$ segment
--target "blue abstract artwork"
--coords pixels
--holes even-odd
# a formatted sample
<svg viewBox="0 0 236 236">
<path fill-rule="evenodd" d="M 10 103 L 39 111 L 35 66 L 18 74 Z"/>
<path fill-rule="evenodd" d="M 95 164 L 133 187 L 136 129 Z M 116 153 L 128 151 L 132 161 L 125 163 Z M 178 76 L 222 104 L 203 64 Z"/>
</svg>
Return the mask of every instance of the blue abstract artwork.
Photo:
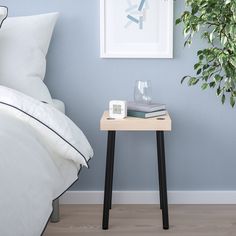
<svg viewBox="0 0 236 236">
<path fill-rule="evenodd" d="M 127 22 L 124 27 L 127 28 L 132 24 L 136 24 L 139 29 L 142 30 L 143 30 L 146 17 L 146 13 L 149 8 L 148 1 L 149 0 L 135 0 L 137 1 L 130 0 L 126 0 L 127 2 L 127 7 L 125 10 L 127 21 Z"/>
</svg>

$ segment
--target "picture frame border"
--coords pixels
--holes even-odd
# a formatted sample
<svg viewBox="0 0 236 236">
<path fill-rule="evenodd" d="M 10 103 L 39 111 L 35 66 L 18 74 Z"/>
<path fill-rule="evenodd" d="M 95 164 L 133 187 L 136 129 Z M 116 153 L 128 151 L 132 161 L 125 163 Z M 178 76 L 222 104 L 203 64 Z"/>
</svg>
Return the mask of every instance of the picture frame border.
<svg viewBox="0 0 236 236">
<path fill-rule="evenodd" d="M 112 53 L 106 50 L 106 33 L 107 35 L 105 24 L 106 26 L 106 11 L 105 13 L 106 2 L 112 0 L 100 0 L 100 57 L 103 58 L 173 58 L 173 30 L 174 10 L 174 0 L 156 0 L 159 1 L 168 1 L 168 8 L 166 9 L 168 13 L 169 17 L 168 22 L 168 29 L 165 29 L 169 31 L 168 44 L 168 49 L 166 53 L 164 54 L 157 51 L 156 53 L 142 52 L 133 54 L 128 52 L 127 53 L 123 52 L 119 53 Z M 118 0 L 114 0 L 112 1 L 116 1 Z"/>
</svg>

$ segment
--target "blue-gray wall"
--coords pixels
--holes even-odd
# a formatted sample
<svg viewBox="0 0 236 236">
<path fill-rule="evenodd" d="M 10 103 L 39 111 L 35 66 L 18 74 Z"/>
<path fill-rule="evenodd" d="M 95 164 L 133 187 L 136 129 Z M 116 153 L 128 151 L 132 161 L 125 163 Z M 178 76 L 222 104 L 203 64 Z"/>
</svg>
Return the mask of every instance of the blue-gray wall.
<svg viewBox="0 0 236 236">
<path fill-rule="evenodd" d="M 61 12 L 48 57 L 48 66 L 46 82 L 53 96 L 62 100 L 66 103 L 67 113 L 81 128 L 85 132 L 95 151 L 94 159 L 90 163 L 90 170 L 83 169 L 78 182 L 74 185 L 72 189 L 89 190 L 102 190 L 104 178 L 106 139 L 106 134 L 99 131 L 99 121 L 104 109 L 107 108 L 110 99 L 121 99 L 132 100 L 134 81 L 138 79 L 151 79 L 154 93 L 153 98 L 157 101 L 166 103 L 173 120 L 173 132 L 166 134 L 166 149 L 168 182 L 170 190 L 236 190 L 236 155 L 235 151 L 236 143 L 236 111 L 227 106 L 222 106 L 212 90 L 203 92 L 199 89 L 180 85 L 180 80 L 183 75 L 193 72 L 192 66 L 196 59 L 195 55 L 196 49 L 204 45 L 197 39 L 192 49 L 183 49 L 182 27 L 174 27 L 174 59 L 99 59 L 99 0 L 7 0 L 0 3 L 8 5 L 12 16 L 34 14 L 56 11 Z M 154 190 L 157 186 L 155 137 L 153 133 L 134 133 L 124 132 L 117 135 L 115 176 L 114 181 L 115 189 L 122 190 Z M 175 17 L 184 9 L 184 1 L 177 0 L 175 4 Z"/>
</svg>

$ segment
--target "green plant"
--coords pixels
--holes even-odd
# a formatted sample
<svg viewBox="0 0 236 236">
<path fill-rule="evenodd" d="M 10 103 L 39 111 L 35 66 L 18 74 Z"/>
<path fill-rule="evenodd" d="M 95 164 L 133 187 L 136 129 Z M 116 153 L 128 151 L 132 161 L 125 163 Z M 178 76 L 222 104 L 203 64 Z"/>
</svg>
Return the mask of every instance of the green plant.
<svg viewBox="0 0 236 236">
<path fill-rule="evenodd" d="M 185 2 L 187 10 L 176 20 L 176 24 L 180 24 L 182 22 L 184 25 L 185 45 L 191 45 L 194 34 L 200 31 L 202 39 L 207 41 L 210 46 L 197 52 L 198 58 L 198 62 L 194 65 L 194 69 L 196 72 L 196 76 L 184 76 L 181 82 L 182 84 L 185 79 L 188 79 L 188 86 L 196 85 L 199 81 L 201 84 L 201 88 L 204 90 L 208 88 L 215 88 L 217 96 L 221 97 L 221 100 L 224 105 L 226 97 L 230 96 L 230 103 L 232 107 L 234 107 L 236 98 L 236 0 L 186 0 Z"/>
</svg>

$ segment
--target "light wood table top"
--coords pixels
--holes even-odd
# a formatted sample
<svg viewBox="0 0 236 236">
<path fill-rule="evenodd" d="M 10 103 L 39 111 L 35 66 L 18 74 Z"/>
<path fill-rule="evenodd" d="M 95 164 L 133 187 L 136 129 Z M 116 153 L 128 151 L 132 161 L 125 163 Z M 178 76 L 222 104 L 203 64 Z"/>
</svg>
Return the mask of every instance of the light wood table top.
<svg viewBox="0 0 236 236">
<path fill-rule="evenodd" d="M 169 114 L 162 116 L 151 118 L 143 119 L 145 118 L 127 117 L 124 119 L 110 119 L 109 116 L 109 112 L 105 111 L 100 121 L 100 130 L 107 131 L 171 131 L 171 119 L 169 115 Z"/>
</svg>

